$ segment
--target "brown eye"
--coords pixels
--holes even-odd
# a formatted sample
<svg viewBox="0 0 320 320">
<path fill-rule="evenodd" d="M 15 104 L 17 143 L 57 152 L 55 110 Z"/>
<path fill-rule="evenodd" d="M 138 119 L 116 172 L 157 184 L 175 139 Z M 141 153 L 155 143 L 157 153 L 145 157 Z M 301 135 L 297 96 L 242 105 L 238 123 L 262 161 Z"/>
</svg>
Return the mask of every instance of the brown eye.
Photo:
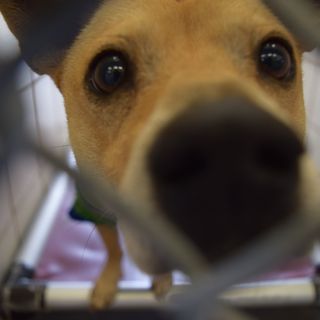
<svg viewBox="0 0 320 320">
<path fill-rule="evenodd" d="M 290 47 L 281 41 L 276 39 L 272 39 L 274 40 L 269 40 L 262 45 L 259 54 L 259 67 L 260 71 L 276 79 L 281 80 L 290 80 L 294 78 L 295 72 L 295 67 L 294 60 L 292 56 L 292 51 Z"/>
<path fill-rule="evenodd" d="M 100 55 L 94 63 L 91 69 L 89 77 L 89 81 L 90 87 L 98 93 L 106 94 L 110 94 L 123 84 L 126 78 L 127 74 L 127 63 L 125 59 L 121 53 L 112 51 Z"/>
</svg>

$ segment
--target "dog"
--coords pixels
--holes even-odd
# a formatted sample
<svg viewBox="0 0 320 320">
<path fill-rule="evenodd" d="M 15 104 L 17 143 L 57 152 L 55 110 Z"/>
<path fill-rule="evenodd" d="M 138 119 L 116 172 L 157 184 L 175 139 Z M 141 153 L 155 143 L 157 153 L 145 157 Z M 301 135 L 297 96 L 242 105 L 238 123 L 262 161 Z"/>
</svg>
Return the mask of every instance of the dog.
<svg viewBox="0 0 320 320">
<path fill-rule="evenodd" d="M 212 263 L 231 254 L 282 222 L 295 212 L 316 206 L 316 170 L 304 148 L 305 121 L 301 67 L 302 53 L 307 50 L 302 39 L 296 39 L 260 0 L 134 0 L 40 1 L 0 0 L 0 8 L 10 28 L 18 39 L 25 59 L 37 73 L 50 75 L 64 97 L 71 143 L 80 171 L 89 166 L 97 176 L 107 179 L 126 197 L 136 203 L 143 203 L 152 211 L 167 218 L 194 242 L 208 262 Z M 119 244 L 118 228 L 99 223 L 97 227 L 108 250 L 109 257 L 92 293 L 91 303 L 96 309 L 108 306 L 113 300 L 121 274 L 120 263 L 122 254 Z M 170 284 L 170 273 L 176 266 L 169 266 L 141 233 L 137 233 L 126 221 L 119 221 L 129 253 L 143 270 L 160 278 L 155 281 L 155 291 L 165 291 Z M 46 21 L 45 16 L 56 5 L 62 14 L 69 4 L 78 12 L 71 19 L 60 20 L 67 25 L 65 38 L 49 37 L 38 44 L 31 27 L 37 19 Z M 31 42 L 38 48 L 31 53 L 26 49 Z"/>
</svg>

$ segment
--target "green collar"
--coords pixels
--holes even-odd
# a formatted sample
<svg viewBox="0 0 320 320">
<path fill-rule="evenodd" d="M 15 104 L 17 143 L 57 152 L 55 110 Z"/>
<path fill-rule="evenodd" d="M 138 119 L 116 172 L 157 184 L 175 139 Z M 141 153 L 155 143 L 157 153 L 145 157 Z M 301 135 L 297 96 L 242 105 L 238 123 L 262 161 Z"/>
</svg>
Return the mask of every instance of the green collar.
<svg viewBox="0 0 320 320">
<path fill-rule="evenodd" d="M 90 203 L 78 192 L 75 202 L 73 206 L 69 212 L 70 217 L 75 220 L 80 221 L 87 221 L 92 222 L 95 224 L 102 224 L 112 226 L 116 226 L 117 222 L 117 219 L 113 213 L 109 212 L 105 212 L 95 207 Z"/>
</svg>

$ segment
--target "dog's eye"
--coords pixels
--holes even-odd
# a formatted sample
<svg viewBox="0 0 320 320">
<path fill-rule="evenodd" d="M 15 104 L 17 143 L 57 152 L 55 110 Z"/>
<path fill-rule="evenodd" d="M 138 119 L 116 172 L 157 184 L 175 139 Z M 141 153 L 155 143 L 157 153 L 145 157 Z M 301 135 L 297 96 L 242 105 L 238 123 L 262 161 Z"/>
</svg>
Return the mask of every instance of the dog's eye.
<svg viewBox="0 0 320 320">
<path fill-rule="evenodd" d="M 292 51 L 290 47 L 280 40 L 274 39 L 263 43 L 260 50 L 259 55 L 259 65 L 260 69 L 263 73 L 267 74 L 276 79 L 281 80 L 291 80 L 294 76 L 295 71 L 294 60 L 292 55 Z"/>
<path fill-rule="evenodd" d="M 92 89 L 99 93 L 107 94 L 111 93 L 121 85 L 125 81 L 127 72 L 127 64 L 126 60 L 121 53 L 115 52 L 106 52 L 98 57 L 92 66 L 90 71 L 89 78 L 89 82 Z"/>
</svg>

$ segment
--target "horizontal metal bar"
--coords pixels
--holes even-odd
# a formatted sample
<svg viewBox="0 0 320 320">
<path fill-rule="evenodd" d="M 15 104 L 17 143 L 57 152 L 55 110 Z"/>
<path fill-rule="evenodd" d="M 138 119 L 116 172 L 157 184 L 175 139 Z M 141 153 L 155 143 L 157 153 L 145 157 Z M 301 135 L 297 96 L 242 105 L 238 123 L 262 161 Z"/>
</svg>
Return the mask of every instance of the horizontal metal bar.
<svg viewBox="0 0 320 320">
<path fill-rule="evenodd" d="M 315 303 L 316 299 L 316 288 L 312 279 L 297 279 L 291 280 L 280 281 L 282 280 L 273 281 L 257 282 L 235 286 L 223 295 L 223 299 L 235 306 L 248 307 L 253 307 L 284 306 L 311 305 Z"/>
<path fill-rule="evenodd" d="M 46 285 L 46 289 L 44 293 L 44 305 L 46 310 L 77 309 L 89 308 L 90 295 L 92 288 L 92 283 L 88 282 L 76 283 L 65 283 L 51 282 Z M 130 307 L 134 306 L 138 307 L 149 306 L 158 306 L 159 304 L 150 290 L 150 286 L 145 283 L 133 283 L 132 287 L 130 283 L 123 283 L 119 285 L 122 287 L 118 293 L 115 301 L 113 304 L 112 308 Z"/>
<path fill-rule="evenodd" d="M 90 282 L 52 282 L 42 283 L 30 282 L 29 284 L 17 285 L 6 288 L 6 299 L 3 303 L 6 310 L 15 311 L 44 311 L 84 309 L 89 309 L 89 299 L 93 284 Z M 316 288 L 313 279 L 302 279 L 279 281 L 270 281 L 256 282 L 234 286 L 221 296 L 222 301 L 235 307 L 248 308 L 265 307 L 288 306 L 312 306 L 316 304 Z M 157 301 L 153 293 L 150 289 L 150 283 L 147 281 L 138 282 L 130 281 L 124 281 L 119 283 L 119 291 L 113 304 L 112 309 L 139 307 L 160 307 L 163 305 Z M 165 300 L 170 305 L 178 299 L 189 285 L 185 283 L 175 285 Z"/>
</svg>

